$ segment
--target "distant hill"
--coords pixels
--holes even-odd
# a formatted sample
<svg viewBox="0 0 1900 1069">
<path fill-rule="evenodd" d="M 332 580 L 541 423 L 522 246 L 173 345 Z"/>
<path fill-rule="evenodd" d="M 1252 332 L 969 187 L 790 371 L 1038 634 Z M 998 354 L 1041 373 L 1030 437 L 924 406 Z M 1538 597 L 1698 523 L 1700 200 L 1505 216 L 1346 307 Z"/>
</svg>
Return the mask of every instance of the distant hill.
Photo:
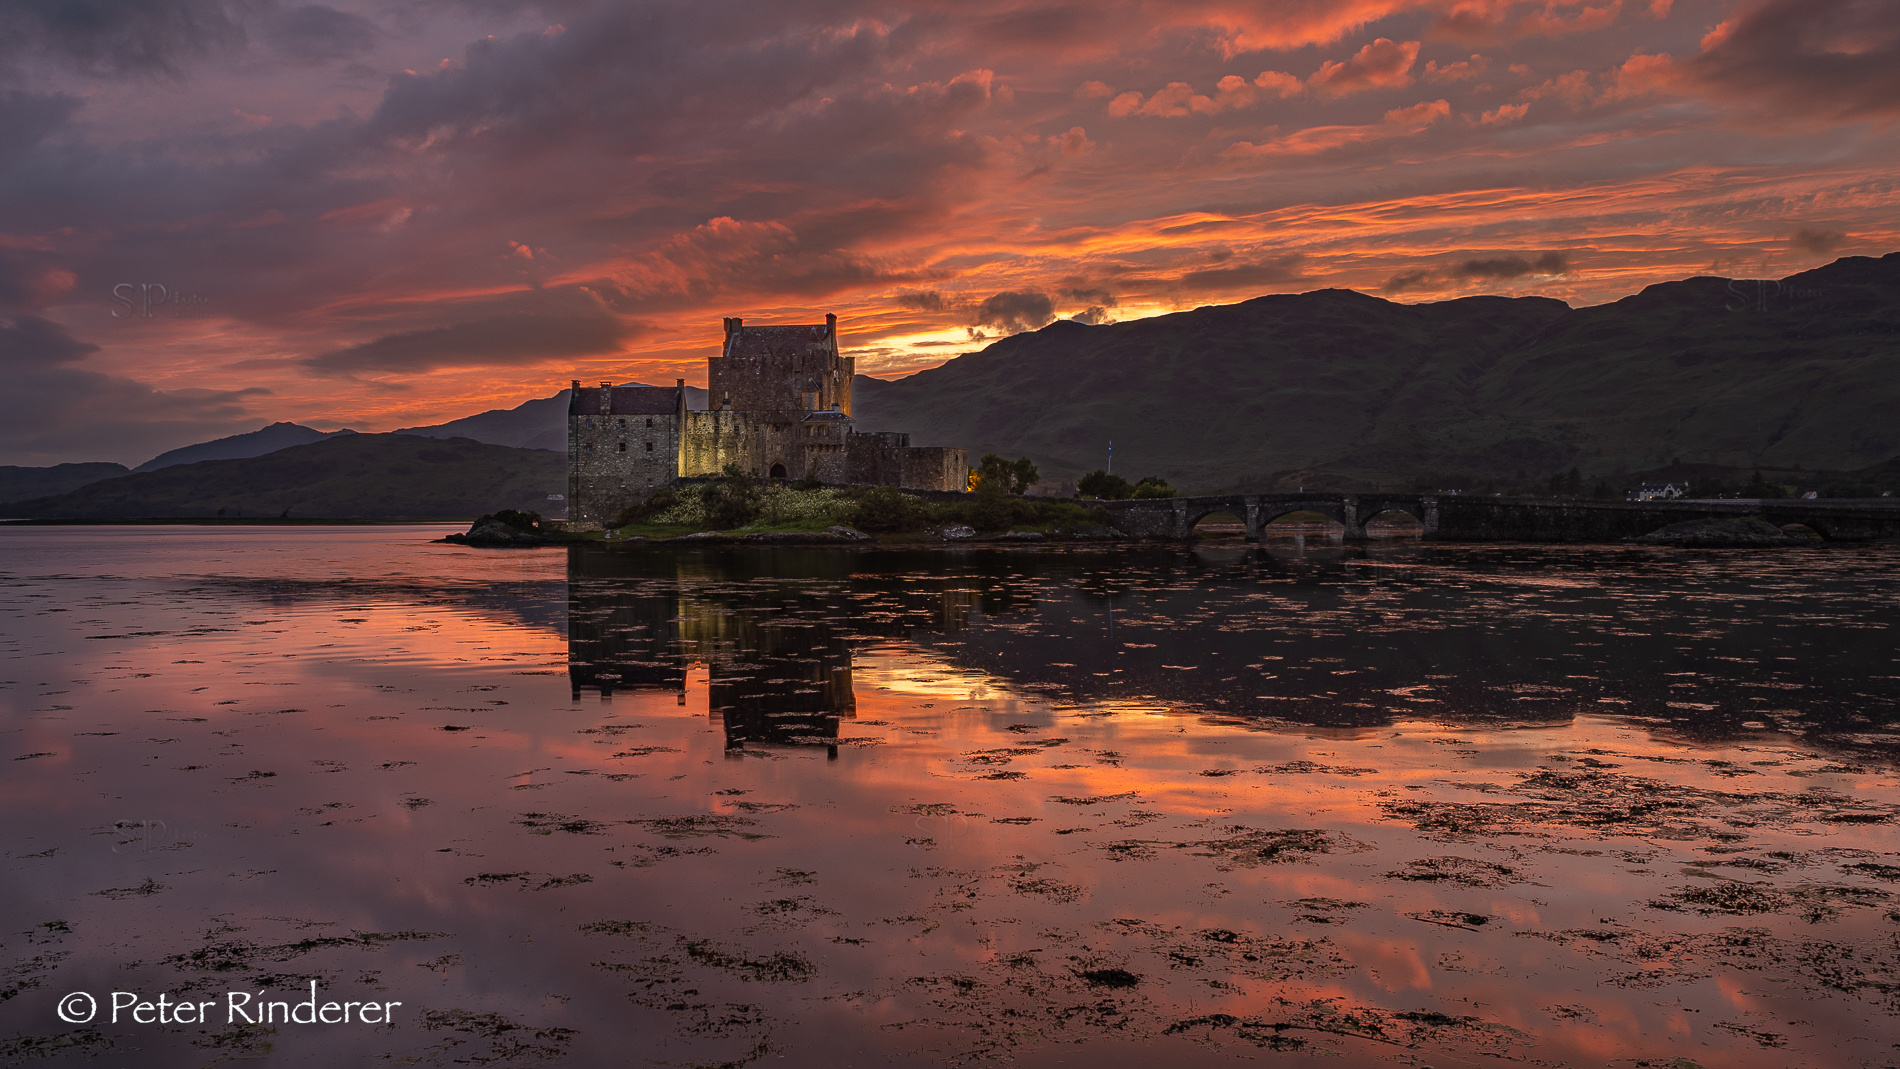
<svg viewBox="0 0 1900 1069">
<path fill-rule="evenodd" d="M 1745 467 L 1861 469 L 1900 454 L 1900 253 L 1880 258 L 1852 257 L 1775 282 L 1702 278 L 1658 284 L 1613 304 L 1577 309 L 1547 298 L 1475 297 L 1409 306 L 1343 289 L 1284 295 L 1099 327 L 1060 321 L 900 380 L 853 385 L 858 428 L 910 431 L 914 442 L 1033 457 L 1050 479 L 1104 467 L 1111 439 L 1118 473 L 1159 476 L 1196 491 L 1325 485 L 1341 488 L 1484 482 L 1520 485 L 1575 466 L 1589 478 L 1689 462 Z"/>
<path fill-rule="evenodd" d="M 563 390 L 550 397 L 528 401 L 511 409 L 491 410 L 438 425 L 398 429 L 392 433 L 438 438 L 463 437 L 486 443 L 536 449 L 566 450 L 567 446 L 567 415 L 569 391 Z M 706 410 L 708 392 L 702 388 L 687 386 L 687 403 L 690 410 Z M 622 385 L 639 386 L 643 383 L 628 383 Z"/>
<path fill-rule="evenodd" d="M 348 429 L 331 432 L 325 432 L 290 422 L 277 422 L 255 431 L 173 449 L 145 462 L 132 470 L 143 473 L 173 466 L 211 460 L 236 459 L 259 456 L 288 447 L 307 444 L 336 436 L 357 433 Z"/>
<path fill-rule="evenodd" d="M 566 453 L 512 448 L 459 439 L 438 440 L 397 434 L 352 434 L 278 450 L 263 456 L 193 463 L 97 481 L 68 493 L 0 505 L 0 517 L 91 518 L 240 516 L 347 517 L 383 518 L 408 517 L 466 518 L 508 507 L 548 512 L 547 496 L 566 489 Z"/>
<path fill-rule="evenodd" d="M 102 479 L 127 474 L 129 470 L 121 464 L 104 462 L 69 463 L 46 467 L 0 466 L 0 503 L 66 493 Z"/>
</svg>

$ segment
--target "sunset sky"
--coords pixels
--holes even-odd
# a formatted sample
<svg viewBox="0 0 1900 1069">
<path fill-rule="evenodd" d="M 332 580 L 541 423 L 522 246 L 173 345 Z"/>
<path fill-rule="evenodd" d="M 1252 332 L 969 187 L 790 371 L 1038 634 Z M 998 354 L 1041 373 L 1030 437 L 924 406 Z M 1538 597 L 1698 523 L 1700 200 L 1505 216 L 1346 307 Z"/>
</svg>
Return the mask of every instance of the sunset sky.
<svg viewBox="0 0 1900 1069">
<path fill-rule="evenodd" d="M 1344 286 L 1410 303 L 1478 293 L 1543 294 L 1592 305 L 1682 276 L 1779 277 L 1845 256 L 1899 250 L 1900 3 L 1892 0 L 1591 0 L 1585 3 L 1370 0 L 1036 3 L 1031 0 L 884 3 L 397 0 L 298 5 L 267 0 L 11 0 L 0 14 L 0 465 L 146 459 L 164 449 L 282 421 L 373 431 L 433 423 L 554 393 L 570 379 L 701 383 L 724 316 L 807 323 L 835 311 L 861 372 L 900 376 L 1058 317 L 1110 322 L 1267 294 Z"/>
</svg>

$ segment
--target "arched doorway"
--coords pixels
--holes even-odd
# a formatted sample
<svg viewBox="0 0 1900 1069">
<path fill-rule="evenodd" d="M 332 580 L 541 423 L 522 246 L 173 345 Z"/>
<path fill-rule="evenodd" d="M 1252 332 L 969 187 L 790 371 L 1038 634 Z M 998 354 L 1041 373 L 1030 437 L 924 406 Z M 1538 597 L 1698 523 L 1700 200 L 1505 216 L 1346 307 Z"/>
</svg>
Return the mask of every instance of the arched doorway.
<svg viewBox="0 0 1900 1069">
<path fill-rule="evenodd" d="M 771 478 L 778 479 L 783 479 L 787 477 L 787 470 L 782 463 L 776 463 L 772 465 L 769 473 Z"/>
</svg>

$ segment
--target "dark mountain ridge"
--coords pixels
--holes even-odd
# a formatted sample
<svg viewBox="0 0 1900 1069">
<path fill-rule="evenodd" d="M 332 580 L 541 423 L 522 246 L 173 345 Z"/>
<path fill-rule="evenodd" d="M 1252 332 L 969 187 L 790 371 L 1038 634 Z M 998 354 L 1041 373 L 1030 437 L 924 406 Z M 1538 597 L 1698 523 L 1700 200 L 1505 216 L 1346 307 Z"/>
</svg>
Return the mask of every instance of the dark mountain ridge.
<svg viewBox="0 0 1900 1069">
<path fill-rule="evenodd" d="M 165 452 L 131 470 L 135 472 L 149 472 L 172 466 L 209 460 L 238 459 L 258 456 L 293 446 L 306 444 L 356 432 L 348 429 L 326 432 L 290 422 L 276 422 L 258 430 L 182 447 Z"/>
<path fill-rule="evenodd" d="M 263 516 L 318 518 L 466 518 L 506 508 L 549 512 L 548 495 L 566 490 L 566 453 L 519 449 L 460 438 L 441 439 L 392 434 L 353 434 L 288 448 L 257 457 L 206 461 L 100 480 L 68 493 L 0 505 L 0 516 L 22 518 L 79 518 Z"/>
<path fill-rule="evenodd" d="M 1191 490 L 1324 484 L 1342 488 L 1489 481 L 1508 485 L 1574 467 L 1597 478 L 1684 461 L 1738 466 L 1862 469 L 1900 451 L 1900 253 L 1878 258 L 1852 257 L 1780 280 L 1691 279 L 1654 285 L 1619 302 L 1576 310 L 1549 298 L 1479 296 L 1407 306 L 1345 289 L 1279 295 L 1105 326 L 1059 322 L 897 381 L 854 386 L 859 428 L 908 430 L 919 444 L 964 444 L 974 458 L 988 452 L 1032 456 L 1047 477 L 1062 478 L 1104 466 L 1112 439 L 1118 472 L 1158 475 Z"/>
</svg>

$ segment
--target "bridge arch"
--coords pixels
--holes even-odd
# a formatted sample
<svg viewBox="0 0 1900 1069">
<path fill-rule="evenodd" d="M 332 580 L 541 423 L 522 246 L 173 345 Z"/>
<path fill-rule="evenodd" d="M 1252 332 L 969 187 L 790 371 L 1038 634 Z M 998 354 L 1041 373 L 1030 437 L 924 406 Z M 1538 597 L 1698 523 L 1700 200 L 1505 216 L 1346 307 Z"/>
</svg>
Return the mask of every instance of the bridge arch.
<svg viewBox="0 0 1900 1069">
<path fill-rule="evenodd" d="M 1310 501 L 1279 505 L 1263 506 L 1258 513 L 1258 521 L 1262 529 L 1284 517 L 1300 513 L 1316 514 L 1334 522 L 1345 525 L 1344 509 L 1338 502 Z"/>
<path fill-rule="evenodd" d="M 1185 533 L 1195 535 L 1200 524 L 1211 517 L 1232 517 L 1233 522 L 1239 524 L 1245 535 L 1247 525 L 1246 510 L 1244 506 L 1225 503 L 1216 503 L 1208 505 L 1192 507 L 1187 510 L 1184 516 L 1184 525 Z"/>
<path fill-rule="evenodd" d="M 1397 527 L 1405 530 L 1408 535 L 1423 535 L 1425 528 L 1425 517 L 1421 514 L 1424 510 L 1410 505 L 1392 504 L 1382 505 L 1375 504 L 1373 511 L 1359 519 L 1359 534 L 1371 538 L 1373 525 L 1377 523 L 1387 528 Z"/>
</svg>

